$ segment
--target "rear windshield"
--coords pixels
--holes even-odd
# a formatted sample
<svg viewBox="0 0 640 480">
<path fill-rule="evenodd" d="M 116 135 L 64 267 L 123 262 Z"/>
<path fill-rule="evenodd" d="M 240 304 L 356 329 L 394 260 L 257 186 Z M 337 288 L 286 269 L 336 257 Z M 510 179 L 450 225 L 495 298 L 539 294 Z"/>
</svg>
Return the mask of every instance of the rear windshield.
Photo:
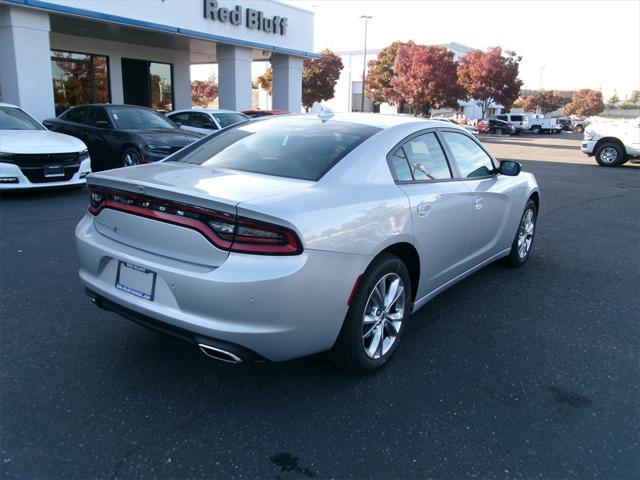
<svg viewBox="0 0 640 480">
<path fill-rule="evenodd" d="M 173 157 L 169 160 L 211 167 L 215 167 L 292 178 L 317 181 L 342 158 L 354 148 L 379 130 L 375 127 L 331 120 L 323 122 L 315 116 L 290 118 L 273 116 L 268 119 L 237 125 L 213 135 Z"/>
</svg>

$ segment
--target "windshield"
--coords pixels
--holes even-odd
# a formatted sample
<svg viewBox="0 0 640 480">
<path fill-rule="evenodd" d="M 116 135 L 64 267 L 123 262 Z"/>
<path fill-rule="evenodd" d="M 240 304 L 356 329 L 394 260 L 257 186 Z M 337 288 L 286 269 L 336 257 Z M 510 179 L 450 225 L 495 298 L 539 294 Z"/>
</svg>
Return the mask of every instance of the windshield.
<svg viewBox="0 0 640 480">
<path fill-rule="evenodd" d="M 139 108 L 112 108 L 110 112 L 117 129 L 174 129 L 178 127 L 175 124 L 165 117 L 150 110 Z"/>
<path fill-rule="evenodd" d="M 334 165 L 349 152 L 380 129 L 372 126 L 336 121 L 323 122 L 316 117 L 309 117 L 304 118 L 278 117 L 237 125 L 213 135 L 196 148 L 174 158 L 170 160 L 210 167 L 217 167 L 283 177 L 317 181 Z"/>
<path fill-rule="evenodd" d="M 41 125 L 38 122 L 23 111 L 17 108 L 11 107 L 4 107 L 0 106 L 0 130 L 45 130 L 45 128 Z"/>
</svg>

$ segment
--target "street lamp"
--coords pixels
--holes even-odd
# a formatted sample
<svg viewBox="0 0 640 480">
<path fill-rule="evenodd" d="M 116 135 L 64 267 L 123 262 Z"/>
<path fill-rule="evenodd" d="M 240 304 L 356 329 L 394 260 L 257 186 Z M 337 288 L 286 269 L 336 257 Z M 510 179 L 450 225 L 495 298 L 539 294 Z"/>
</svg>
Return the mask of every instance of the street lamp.
<svg viewBox="0 0 640 480">
<path fill-rule="evenodd" d="M 374 18 L 371 16 L 362 15 L 359 19 L 364 19 L 364 40 L 363 63 L 362 86 L 361 108 L 361 112 L 364 112 L 365 86 L 366 78 L 366 68 L 367 60 L 366 62 L 367 46 L 367 23 L 369 19 Z"/>
</svg>

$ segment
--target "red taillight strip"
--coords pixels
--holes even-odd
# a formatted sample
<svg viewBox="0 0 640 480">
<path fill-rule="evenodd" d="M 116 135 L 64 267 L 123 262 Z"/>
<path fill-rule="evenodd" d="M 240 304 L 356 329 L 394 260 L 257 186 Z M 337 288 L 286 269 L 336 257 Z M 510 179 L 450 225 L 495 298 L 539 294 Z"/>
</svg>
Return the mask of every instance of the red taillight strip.
<svg viewBox="0 0 640 480">
<path fill-rule="evenodd" d="M 108 208 L 121 211 L 156 220 L 189 228 L 197 231 L 203 235 L 212 243 L 218 247 L 226 250 L 230 249 L 232 242 L 224 240 L 217 235 L 206 225 L 202 222 L 192 219 L 153 210 L 148 210 L 134 206 L 108 200 L 102 202 L 95 212 L 90 212 L 94 215 L 99 214 L 103 209 Z"/>
<path fill-rule="evenodd" d="M 277 240 L 265 238 L 236 235 L 231 241 L 224 238 L 205 223 L 195 219 L 161 211 L 143 208 L 111 200 L 104 200 L 95 207 L 90 205 L 89 212 L 96 217 L 103 209 L 108 208 L 196 230 L 214 245 L 221 249 L 243 253 L 275 255 L 296 255 L 302 253 L 302 246 L 296 234 L 287 228 L 222 212 L 214 211 L 204 208 L 177 203 L 153 197 L 143 196 L 132 193 L 100 188 L 92 188 L 91 192 L 99 193 L 105 195 L 117 195 L 125 198 L 146 201 L 168 207 L 200 214 L 215 219 L 222 219 L 228 222 L 232 222 L 237 226 L 241 225 L 262 230 L 275 232 L 286 237 L 286 244 L 276 244 Z"/>
</svg>

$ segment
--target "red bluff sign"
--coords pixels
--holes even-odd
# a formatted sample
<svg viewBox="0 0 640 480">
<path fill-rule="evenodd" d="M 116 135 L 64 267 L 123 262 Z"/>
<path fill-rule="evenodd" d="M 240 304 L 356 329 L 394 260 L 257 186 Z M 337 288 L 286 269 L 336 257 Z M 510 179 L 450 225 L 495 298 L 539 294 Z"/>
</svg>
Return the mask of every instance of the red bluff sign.
<svg viewBox="0 0 640 480">
<path fill-rule="evenodd" d="M 220 8 L 216 0 L 204 0 L 204 17 L 213 21 L 223 23 L 227 23 L 238 26 L 244 24 L 247 28 L 275 34 L 285 35 L 287 26 L 287 18 L 279 16 L 267 17 L 262 11 L 246 8 L 243 16 L 243 8 L 237 4 L 233 9 L 225 8 Z"/>
</svg>

